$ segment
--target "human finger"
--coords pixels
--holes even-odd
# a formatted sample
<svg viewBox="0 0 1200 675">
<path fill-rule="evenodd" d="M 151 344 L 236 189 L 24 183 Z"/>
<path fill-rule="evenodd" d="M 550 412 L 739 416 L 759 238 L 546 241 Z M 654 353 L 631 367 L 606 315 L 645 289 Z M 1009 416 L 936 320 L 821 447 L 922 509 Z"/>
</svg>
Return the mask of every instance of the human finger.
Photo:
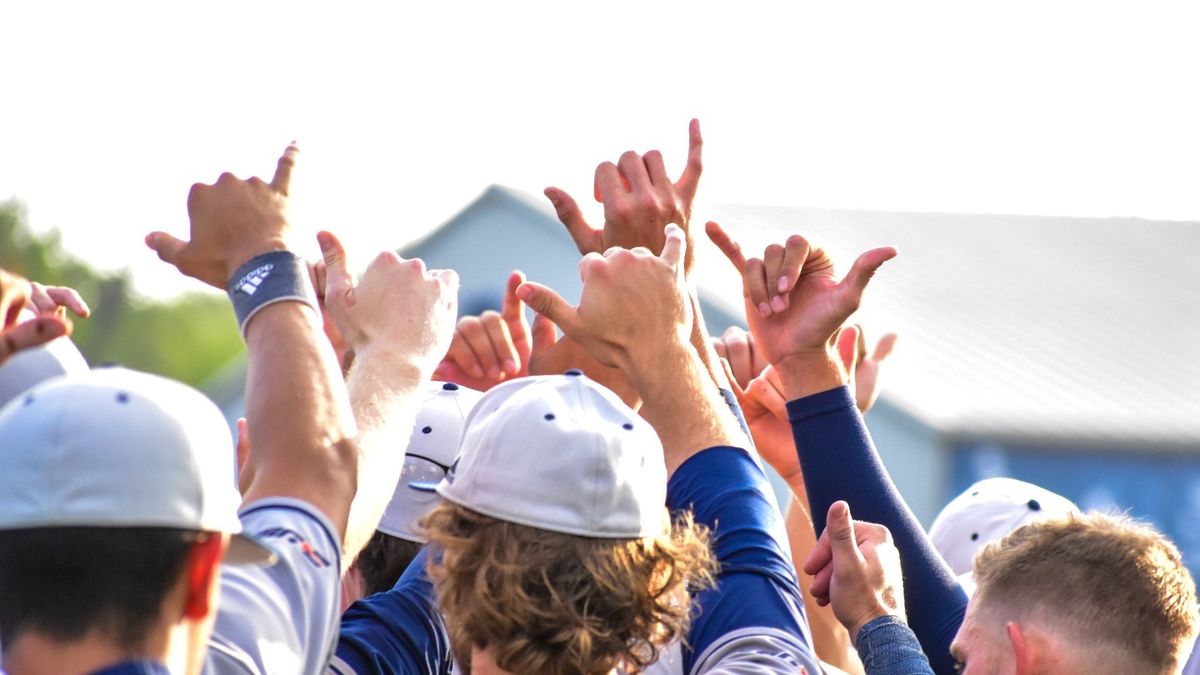
<svg viewBox="0 0 1200 675">
<path fill-rule="evenodd" d="M 541 314 L 535 314 L 532 327 L 530 360 L 539 357 L 556 344 L 558 338 L 556 325 L 547 317 Z"/>
<path fill-rule="evenodd" d="M 699 180 L 702 170 L 702 153 L 703 141 L 700 130 L 700 125 L 698 119 L 692 119 L 689 125 L 689 145 L 687 162 L 684 170 L 680 178 L 676 183 L 676 187 L 685 201 L 689 203 L 693 200 L 697 190 Z"/>
<path fill-rule="evenodd" d="M 854 524 L 847 502 L 839 500 L 834 502 L 828 510 L 826 530 L 829 534 L 832 552 L 835 562 L 840 559 L 862 564 L 864 559 L 859 548 Z"/>
<path fill-rule="evenodd" d="M 492 379 L 498 379 L 500 375 L 499 362 L 495 353 L 492 342 L 484 325 L 482 317 L 467 316 L 460 319 L 456 327 L 456 335 L 461 337 L 461 343 L 470 349 L 473 359 L 457 358 L 456 362 L 467 367 L 477 377 L 481 377 L 485 374 Z M 461 346 L 458 355 L 466 357 L 462 354 Z"/>
<path fill-rule="evenodd" d="M 537 313 L 547 318 L 567 334 L 573 336 L 582 336 L 583 330 L 576 308 L 570 304 L 551 288 L 535 282 L 526 281 L 518 287 L 517 292 L 518 297 Z"/>
<path fill-rule="evenodd" d="M 836 340 L 838 354 L 847 373 L 853 378 L 859 359 L 858 345 L 861 334 L 856 326 L 845 326 L 839 330 Z"/>
<path fill-rule="evenodd" d="M 674 223 L 670 223 L 665 228 L 665 243 L 660 257 L 677 271 L 683 273 L 683 263 L 687 248 L 686 237 L 682 229 Z"/>
<path fill-rule="evenodd" d="M 355 280 L 348 269 L 346 251 L 340 240 L 332 232 L 322 231 L 317 234 L 318 243 L 322 252 L 325 269 L 325 292 L 324 297 L 327 302 L 330 298 L 335 297 L 345 301 L 348 305 L 353 304 L 354 297 L 353 290 L 356 284 Z"/>
<path fill-rule="evenodd" d="M 156 231 L 149 234 L 145 237 L 145 242 L 148 247 L 155 251 L 160 260 L 179 267 L 179 256 L 188 243 L 164 232 Z"/>
<path fill-rule="evenodd" d="M 818 538 L 816 543 L 803 564 L 802 568 L 805 573 L 810 575 L 814 575 L 831 562 L 832 558 L 831 544 L 829 540 L 828 532 L 826 529 Z"/>
<path fill-rule="evenodd" d="M 768 297 L 766 285 L 764 264 L 762 259 L 752 258 L 746 261 L 744 276 L 745 291 L 752 306 L 758 309 L 761 318 L 769 318 L 773 313 Z"/>
<path fill-rule="evenodd" d="M 627 194 L 628 190 L 616 165 L 611 162 L 604 162 L 597 166 L 595 177 L 595 185 L 601 201 L 607 204 L 611 201 Z"/>
<path fill-rule="evenodd" d="M 827 606 L 830 602 L 830 594 L 832 579 L 834 571 L 834 566 L 832 563 L 826 565 L 812 575 L 813 579 L 810 586 L 810 593 L 817 602 L 819 606 Z"/>
<path fill-rule="evenodd" d="M 19 351 L 40 345 L 70 334 L 72 327 L 71 321 L 62 318 L 51 316 L 42 316 L 13 326 L 0 333 L 0 364 Z"/>
<path fill-rule="evenodd" d="M 784 255 L 784 247 L 778 244 L 771 244 L 765 249 L 763 257 L 765 290 L 767 294 L 770 305 L 773 312 L 784 312 L 787 307 L 782 296 L 778 290 L 778 282 Z"/>
<path fill-rule="evenodd" d="M 665 164 L 661 152 L 657 150 L 651 150 L 642 157 L 650 183 L 657 189 L 673 187 L 673 185 L 666 171 Z"/>
<path fill-rule="evenodd" d="M 859 256 L 846 276 L 838 285 L 838 290 L 844 304 L 853 308 L 857 308 L 861 302 L 862 296 L 870 280 L 877 270 L 886 262 L 895 257 L 898 253 L 894 247 L 883 247 L 868 251 Z"/>
<path fill-rule="evenodd" d="M 706 225 L 705 230 L 708 237 L 722 252 L 730 261 L 739 273 L 743 272 L 747 261 L 739 244 L 715 221 L 709 221 Z"/>
<path fill-rule="evenodd" d="M 737 327 L 729 327 L 722 336 L 722 342 L 726 348 L 729 362 L 737 383 L 743 388 L 748 387 L 754 376 L 752 372 L 752 364 L 749 345 L 745 332 Z"/>
<path fill-rule="evenodd" d="M 601 231 L 591 226 L 587 223 L 577 202 L 566 192 L 556 187 L 549 187 L 543 192 L 555 209 L 557 217 L 565 227 L 582 255 L 599 249 Z"/>
<path fill-rule="evenodd" d="M 34 286 L 40 286 L 50 301 L 52 307 L 65 307 L 80 317 L 86 318 L 90 316 L 91 310 L 78 292 L 71 288 L 52 286 L 47 287 L 37 284 Z"/>
<path fill-rule="evenodd" d="M 784 247 L 784 254 L 776 284 L 773 290 L 782 295 L 786 302 L 799 278 L 803 263 L 808 256 L 809 244 L 805 238 L 799 235 L 792 235 L 787 238 Z"/>
<path fill-rule="evenodd" d="M 297 145 L 294 140 L 285 149 L 278 161 L 276 170 L 273 178 L 271 182 L 271 187 L 277 192 L 285 196 L 289 193 L 291 179 L 296 160 L 299 150 Z"/>
<path fill-rule="evenodd" d="M 750 382 L 747 393 L 760 405 L 777 418 L 785 421 L 788 419 L 786 407 L 787 402 L 781 390 L 781 384 L 776 381 L 777 377 L 776 371 L 772 370 L 761 373 Z"/>
<path fill-rule="evenodd" d="M 507 326 L 513 345 L 519 358 L 518 364 L 528 355 L 530 334 L 529 326 L 525 316 L 525 305 L 516 294 L 516 290 L 526 279 L 525 275 L 520 270 L 514 270 L 508 279 L 504 296 L 502 301 L 501 314 Z"/>
<path fill-rule="evenodd" d="M 479 318 L 491 343 L 493 353 L 498 363 L 500 371 L 508 375 L 514 375 L 518 374 L 520 360 L 506 322 L 501 314 L 493 311 L 485 311 Z M 495 376 L 499 376 L 499 372 Z"/>
<path fill-rule="evenodd" d="M 877 343 L 869 358 L 873 361 L 877 363 L 886 359 L 892 352 L 898 339 L 898 335 L 894 332 L 883 335 Z"/>
<path fill-rule="evenodd" d="M 617 167 L 629 188 L 629 192 L 638 192 L 648 190 L 651 186 L 651 180 L 645 162 L 639 154 L 631 150 L 620 155 Z"/>
</svg>

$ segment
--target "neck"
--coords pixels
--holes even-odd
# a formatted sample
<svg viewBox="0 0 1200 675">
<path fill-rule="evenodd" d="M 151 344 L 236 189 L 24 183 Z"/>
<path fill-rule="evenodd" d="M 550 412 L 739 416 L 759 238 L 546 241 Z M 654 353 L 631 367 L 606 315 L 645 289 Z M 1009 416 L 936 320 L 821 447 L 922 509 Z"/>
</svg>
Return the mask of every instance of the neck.
<svg viewBox="0 0 1200 675">
<path fill-rule="evenodd" d="M 167 663 L 169 637 L 166 630 L 158 631 L 144 642 L 143 647 L 131 650 L 124 649 L 98 630 L 92 630 L 81 639 L 70 641 L 60 641 L 39 632 L 26 632 L 5 647 L 3 666 L 10 675 L 22 675 L 44 673 L 82 674 L 90 673 L 125 662 L 143 660 Z"/>
</svg>

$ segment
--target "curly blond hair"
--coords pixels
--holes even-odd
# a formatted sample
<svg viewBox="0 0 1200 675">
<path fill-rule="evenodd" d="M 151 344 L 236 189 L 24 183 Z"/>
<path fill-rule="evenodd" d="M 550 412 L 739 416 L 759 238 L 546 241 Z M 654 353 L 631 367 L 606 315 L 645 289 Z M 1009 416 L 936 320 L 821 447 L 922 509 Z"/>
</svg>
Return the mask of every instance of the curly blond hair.
<svg viewBox="0 0 1200 675">
<path fill-rule="evenodd" d="M 489 650 L 497 665 L 510 672 L 555 674 L 637 672 L 656 660 L 661 647 L 684 636 L 689 623 L 691 604 L 687 590 L 712 586 L 716 565 L 705 528 L 694 523 L 689 516 L 671 525 L 665 517 L 662 535 L 638 539 L 604 539 L 562 534 L 502 521 L 445 501 L 421 521 L 432 544 L 440 549 L 440 556 L 430 556 L 429 570 L 459 665 L 468 667 L 472 648 Z"/>
</svg>

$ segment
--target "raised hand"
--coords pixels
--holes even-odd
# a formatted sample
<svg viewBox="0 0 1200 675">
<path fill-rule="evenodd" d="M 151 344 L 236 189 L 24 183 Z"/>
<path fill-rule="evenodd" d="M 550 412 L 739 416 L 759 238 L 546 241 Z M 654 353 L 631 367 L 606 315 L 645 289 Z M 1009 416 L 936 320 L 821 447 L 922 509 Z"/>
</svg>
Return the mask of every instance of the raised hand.
<svg viewBox="0 0 1200 675">
<path fill-rule="evenodd" d="M 870 278 L 882 264 L 897 254 L 896 248 L 888 247 L 873 249 L 860 255 L 846 276 L 838 282 L 830 257 L 821 248 L 812 246 L 804 237 L 793 235 L 787 239 L 786 245 L 770 245 L 762 258 L 746 258 L 737 243 L 714 221 L 705 228 L 710 238 L 722 251 L 743 277 L 743 293 L 750 330 L 765 358 L 779 369 L 791 399 L 845 383 L 846 377 L 834 352 L 834 339 L 840 327 L 858 307 Z M 821 381 L 795 382 L 802 370 L 807 379 L 814 371 L 815 364 Z"/>
<path fill-rule="evenodd" d="M 877 399 L 881 386 L 880 373 L 882 362 L 891 354 L 898 336 L 894 333 L 887 333 L 880 338 L 872 352 L 868 354 L 865 335 L 861 326 L 846 326 L 837 335 L 837 348 L 842 362 L 852 381 L 858 410 L 865 415 Z"/>
<path fill-rule="evenodd" d="M 811 591 L 820 606 L 832 605 L 836 617 L 847 628 L 852 642 L 856 641 L 860 629 L 872 620 L 887 615 L 905 617 L 902 570 L 898 551 L 887 528 L 877 524 L 853 521 L 846 501 L 837 501 L 830 506 L 826 528 L 803 567 L 804 572 L 814 577 Z"/>
<path fill-rule="evenodd" d="M 599 253 L 615 246 L 631 249 L 642 245 L 655 253 L 660 252 L 665 242 L 663 233 L 665 225 L 672 223 L 679 225 L 684 231 L 688 245 L 685 268 L 690 270 L 692 264 L 690 222 L 692 205 L 702 170 L 702 140 L 698 120 L 693 119 L 689 126 L 689 149 L 686 167 L 678 180 L 672 181 L 667 173 L 661 153 L 655 149 L 642 156 L 632 150 L 622 154 L 617 164 L 605 161 L 596 168 L 594 188 L 595 199 L 604 205 L 605 222 L 603 228 L 595 228 L 587 223 L 576 201 L 564 191 L 555 187 L 546 188 L 545 193 L 582 254 Z"/>
<path fill-rule="evenodd" d="M 612 367 L 625 366 L 633 359 L 654 353 L 657 349 L 689 344 L 692 321 L 691 305 L 683 275 L 683 261 L 687 246 L 682 229 L 676 225 L 667 225 L 661 256 L 641 247 L 633 249 L 611 248 L 602 255 L 590 252 L 579 262 L 583 289 L 578 307 L 573 307 L 554 291 L 539 284 L 527 282 L 518 287 L 517 294 L 537 312 L 551 320 L 601 364 Z"/>
<path fill-rule="evenodd" d="M 146 244 L 157 253 L 160 259 L 175 266 L 180 272 L 223 290 L 237 269 L 259 253 L 288 249 L 287 238 L 290 229 L 286 217 L 287 200 L 292 172 L 298 152 L 296 144 L 287 147 L 278 161 L 273 179 L 268 183 L 256 177 L 241 181 L 230 173 L 223 173 L 213 185 L 193 184 L 188 196 L 188 210 L 191 223 L 191 240 L 183 241 L 163 232 L 153 232 L 146 236 Z"/>
<path fill-rule="evenodd" d="M 439 358 L 446 353 L 452 337 L 457 305 L 458 275 L 452 270 L 427 270 L 420 259 L 404 260 L 391 251 L 381 252 L 368 266 L 360 281 L 348 271 L 345 251 L 340 241 L 329 232 L 320 232 L 318 238 L 326 268 L 325 303 L 349 349 L 356 354 L 356 361 L 368 356 L 382 356 L 418 367 L 424 379 L 431 374 Z"/>
<path fill-rule="evenodd" d="M 435 371 L 434 379 L 453 382 L 482 392 L 504 381 L 529 375 L 532 358 L 555 343 L 554 325 L 545 326 L 537 325 L 532 332 L 525 316 L 525 306 L 516 293 L 518 287 L 525 282 L 524 273 L 514 269 L 508 280 L 500 312 L 487 311 L 478 316 L 465 316 L 459 319 L 449 350 Z"/>
<path fill-rule="evenodd" d="M 39 284 L 32 284 L 20 276 L 0 269 L 0 319 L 3 323 L 0 327 L 0 365 L 19 351 L 47 343 L 57 338 L 70 335 L 73 330 L 73 325 L 63 312 L 57 311 L 59 304 L 53 300 L 45 304 L 45 311 L 37 304 L 42 298 L 38 296 L 38 289 L 46 290 Z M 54 287 L 54 291 L 65 291 L 74 296 L 72 305 L 76 299 L 86 312 L 86 306 L 73 290 Z"/>
</svg>

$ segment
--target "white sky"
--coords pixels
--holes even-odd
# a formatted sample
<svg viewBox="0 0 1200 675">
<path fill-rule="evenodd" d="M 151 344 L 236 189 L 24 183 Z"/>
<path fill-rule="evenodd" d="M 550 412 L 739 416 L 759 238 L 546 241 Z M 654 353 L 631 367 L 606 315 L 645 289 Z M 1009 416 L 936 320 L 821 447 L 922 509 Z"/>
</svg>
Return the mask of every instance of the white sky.
<svg viewBox="0 0 1200 675">
<path fill-rule="evenodd" d="M 131 266 L 141 291 L 161 296 L 186 287 L 142 245 L 142 234 L 154 228 L 186 233 L 185 197 L 191 182 L 212 182 L 221 171 L 269 175 L 280 149 L 294 137 L 304 150 L 296 183 L 295 219 L 305 231 L 331 227 L 362 253 L 403 244 L 444 220 L 492 182 L 536 193 L 550 183 L 587 198 L 595 164 L 628 149 L 663 148 L 669 167 L 681 167 L 689 117 L 700 116 L 707 143 L 701 200 L 851 208 L 1145 217 L 1200 220 L 1200 12 L 1194 2 L 784 2 L 776 3 L 530 2 L 322 3 L 278 2 L 60 2 L 8 0 L 0 6 L 0 199 L 13 194 L 27 203 L 36 229 L 60 228 L 69 248 L 103 267 Z"/>
</svg>

